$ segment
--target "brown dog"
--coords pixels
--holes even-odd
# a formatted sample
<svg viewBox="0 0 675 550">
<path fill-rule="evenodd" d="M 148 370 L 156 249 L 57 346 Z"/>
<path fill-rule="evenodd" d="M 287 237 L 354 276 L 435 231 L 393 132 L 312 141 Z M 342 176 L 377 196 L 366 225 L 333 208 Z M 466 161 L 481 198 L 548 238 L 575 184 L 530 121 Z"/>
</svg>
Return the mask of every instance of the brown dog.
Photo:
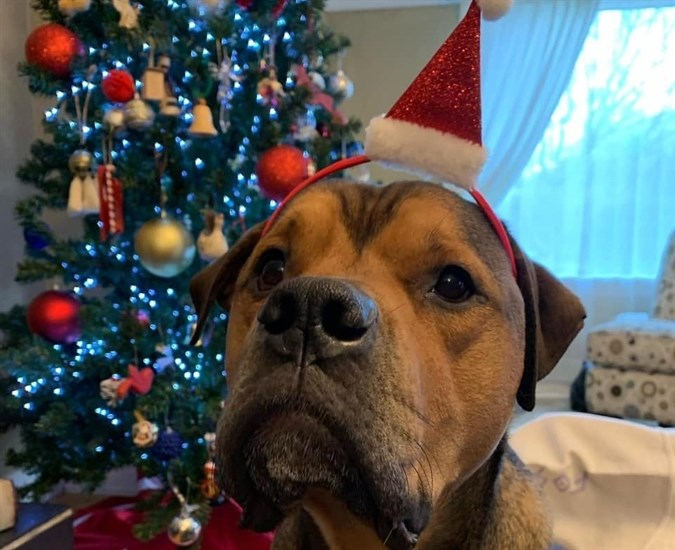
<svg viewBox="0 0 675 550">
<path fill-rule="evenodd" d="M 529 262 L 514 243 L 519 278 L 512 275 L 506 254 L 480 209 L 451 192 L 433 184 L 406 182 L 380 187 L 331 181 L 310 187 L 293 200 L 263 238 L 261 225 L 250 230 L 229 253 L 198 274 L 190 286 L 202 325 L 215 301 L 230 312 L 226 366 L 230 387 L 217 438 L 219 479 L 225 491 L 244 507 L 243 525 L 256 530 L 278 529 L 273 549 L 489 549 L 541 549 L 550 546 L 550 531 L 540 499 L 524 468 L 505 441 L 516 398 L 525 409 L 533 408 L 535 385 L 553 367 L 583 324 L 584 312 L 579 300 L 542 268 Z"/>
</svg>

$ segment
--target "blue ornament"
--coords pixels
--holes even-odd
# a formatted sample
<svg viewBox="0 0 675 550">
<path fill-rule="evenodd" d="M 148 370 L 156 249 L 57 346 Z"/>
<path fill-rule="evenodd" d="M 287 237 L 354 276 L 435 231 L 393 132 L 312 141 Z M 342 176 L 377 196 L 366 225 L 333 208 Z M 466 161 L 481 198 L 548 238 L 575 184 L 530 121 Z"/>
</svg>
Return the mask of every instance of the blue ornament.
<svg viewBox="0 0 675 550">
<path fill-rule="evenodd" d="M 51 244 L 51 231 L 48 225 L 43 222 L 39 222 L 34 226 L 28 226 L 24 227 L 23 234 L 25 240 L 28 247 L 37 251 L 42 250 Z"/>
<path fill-rule="evenodd" d="M 158 460 L 167 461 L 179 457 L 182 452 L 183 439 L 179 433 L 175 431 L 170 427 L 168 427 L 159 433 L 157 441 L 150 449 L 150 453 Z"/>
</svg>

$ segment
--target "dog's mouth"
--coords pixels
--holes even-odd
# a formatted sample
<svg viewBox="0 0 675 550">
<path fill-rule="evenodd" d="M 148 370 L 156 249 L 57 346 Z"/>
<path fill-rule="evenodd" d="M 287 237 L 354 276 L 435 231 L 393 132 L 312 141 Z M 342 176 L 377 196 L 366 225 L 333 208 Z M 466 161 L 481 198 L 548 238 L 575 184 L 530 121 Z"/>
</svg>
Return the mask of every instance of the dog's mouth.
<svg viewBox="0 0 675 550">
<path fill-rule="evenodd" d="M 353 470 L 350 466 L 349 458 L 342 444 L 326 426 L 308 414 L 295 411 L 275 413 L 255 431 L 244 447 L 243 452 L 247 470 L 255 486 L 264 492 L 279 505 L 283 506 L 302 497 L 308 485 L 315 485 L 328 489 L 340 491 L 346 483 L 353 482 Z"/>
<path fill-rule="evenodd" d="M 406 550 L 413 548 L 428 518 L 428 508 L 415 501 L 408 493 L 402 467 L 392 468 L 382 465 L 385 471 L 378 472 L 365 465 L 360 451 L 347 428 L 325 411 L 316 409 L 305 402 L 284 400 L 283 404 L 269 403 L 265 406 L 252 407 L 247 415 L 237 414 L 230 420 L 226 411 L 219 435 L 221 454 L 219 477 L 222 487 L 245 508 L 241 525 L 258 531 L 275 529 L 285 514 L 300 505 L 308 489 L 319 488 L 327 491 L 344 502 L 351 512 L 371 525 L 388 548 Z"/>
</svg>

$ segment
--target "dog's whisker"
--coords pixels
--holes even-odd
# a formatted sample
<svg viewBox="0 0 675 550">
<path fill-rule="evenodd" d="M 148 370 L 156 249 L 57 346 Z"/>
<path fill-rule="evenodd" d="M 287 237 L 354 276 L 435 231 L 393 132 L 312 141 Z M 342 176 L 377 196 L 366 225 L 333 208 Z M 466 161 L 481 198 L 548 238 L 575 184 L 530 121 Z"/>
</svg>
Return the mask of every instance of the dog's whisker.
<svg viewBox="0 0 675 550">
<path fill-rule="evenodd" d="M 430 491 L 432 496 L 434 493 L 434 469 L 432 463 L 432 458 L 438 470 L 441 470 L 440 465 L 431 451 L 424 444 L 424 443 L 415 438 L 411 433 L 401 429 L 401 434 L 407 442 L 412 444 L 416 447 L 413 452 L 416 454 L 421 454 L 424 458 L 428 467 L 428 476 L 427 473 L 427 467 L 423 465 L 419 458 L 414 459 L 423 471 L 424 471 L 426 480 L 426 486 Z M 415 469 L 417 472 L 419 478 L 419 472 Z M 414 468 L 414 464 L 410 465 Z M 420 478 L 420 482 L 422 482 L 421 477 Z"/>
<path fill-rule="evenodd" d="M 385 315 L 389 315 L 400 309 L 405 306 L 405 303 L 403 303 L 387 311 Z"/>
<path fill-rule="evenodd" d="M 386 545 L 388 541 L 394 532 L 396 528 L 396 525 L 393 525 L 387 536 L 383 542 L 384 545 Z"/>
<path fill-rule="evenodd" d="M 410 463 L 410 467 L 417 473 L 419 483 L 424 487 L 429 487 L 433 488 L 433 472 L 431 467 L 428 475 L 426 469 L 417 456 L 421 450 L 424 455 L 424 452 L 420 445 L 411 434 L 404 431 L 401 432 L 406 442 L 412 445 L 413 453 L 413 458 Z M 425 474 L 426 484 L 416 466 L 417 463 Z M 404 472 L 407 483 L 408 481 L 407 473 Z M 408 485 L 408 491 L 409 489 L 409 483 Z"/>
<path fill-rule="evenodd" d="M 419 460 L 414 460 L 410 465 L 417 475 L 418 479 L 418 483 L 423 487 L 425 483 L 422 479 L 420 472 L 415 465 L 416 461 L 419 465 Z M 429 479 L 425 472 L 426 483 L 428 483 Z M 422 470 L 424 471 L 424 469 L 422 466 Z"/>
<path fill-rule="evenodd" d="M 429 491 L 432 496 L 434 493 L 434 486 L 433 469 L 429 460 L 420 444 L 416 441 L 413 441 L 422 452 L 422 454 L 427 460 L 429 467 L 428 474 L 426 468 L 418 458 L 417 461 L 420 467 L 425 475 L 426 483 L 426 487 Z"/>
<path fill-rule="evenodd" d="M 414 414 L 423 422 L 429 426 L 433 427 L 434 423 L 413 405 L 403 398 L 397 395 L 392 394 L 393 399 L 398 403 L 404 406 Z"/>
<path fill-rule="evenodd" d="M 416 446 L 417 444 L 426 460 L 429 467 L 430 477 L 431 494 L 434 495 L 434 478 L 433 476 L 434 472 L 429 455 L 427 451 L 424 447 L 423 443 L 419 442 L 420 441 L 415 440 Z"/>
</svg>

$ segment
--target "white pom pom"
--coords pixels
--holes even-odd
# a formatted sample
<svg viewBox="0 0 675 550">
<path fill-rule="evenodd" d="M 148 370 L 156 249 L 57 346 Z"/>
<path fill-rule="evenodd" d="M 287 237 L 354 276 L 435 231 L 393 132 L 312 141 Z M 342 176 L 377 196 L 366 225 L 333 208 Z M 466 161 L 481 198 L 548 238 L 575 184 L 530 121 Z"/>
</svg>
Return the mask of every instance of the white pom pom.
<svg viewBox="0 0 675 550">
<path fill-rule="evenodd" d="M 508 12 L 514 0 L 477 0 L 478 5 L 485 20 L 494 21 L 500 18 Z"/>
</svg>

